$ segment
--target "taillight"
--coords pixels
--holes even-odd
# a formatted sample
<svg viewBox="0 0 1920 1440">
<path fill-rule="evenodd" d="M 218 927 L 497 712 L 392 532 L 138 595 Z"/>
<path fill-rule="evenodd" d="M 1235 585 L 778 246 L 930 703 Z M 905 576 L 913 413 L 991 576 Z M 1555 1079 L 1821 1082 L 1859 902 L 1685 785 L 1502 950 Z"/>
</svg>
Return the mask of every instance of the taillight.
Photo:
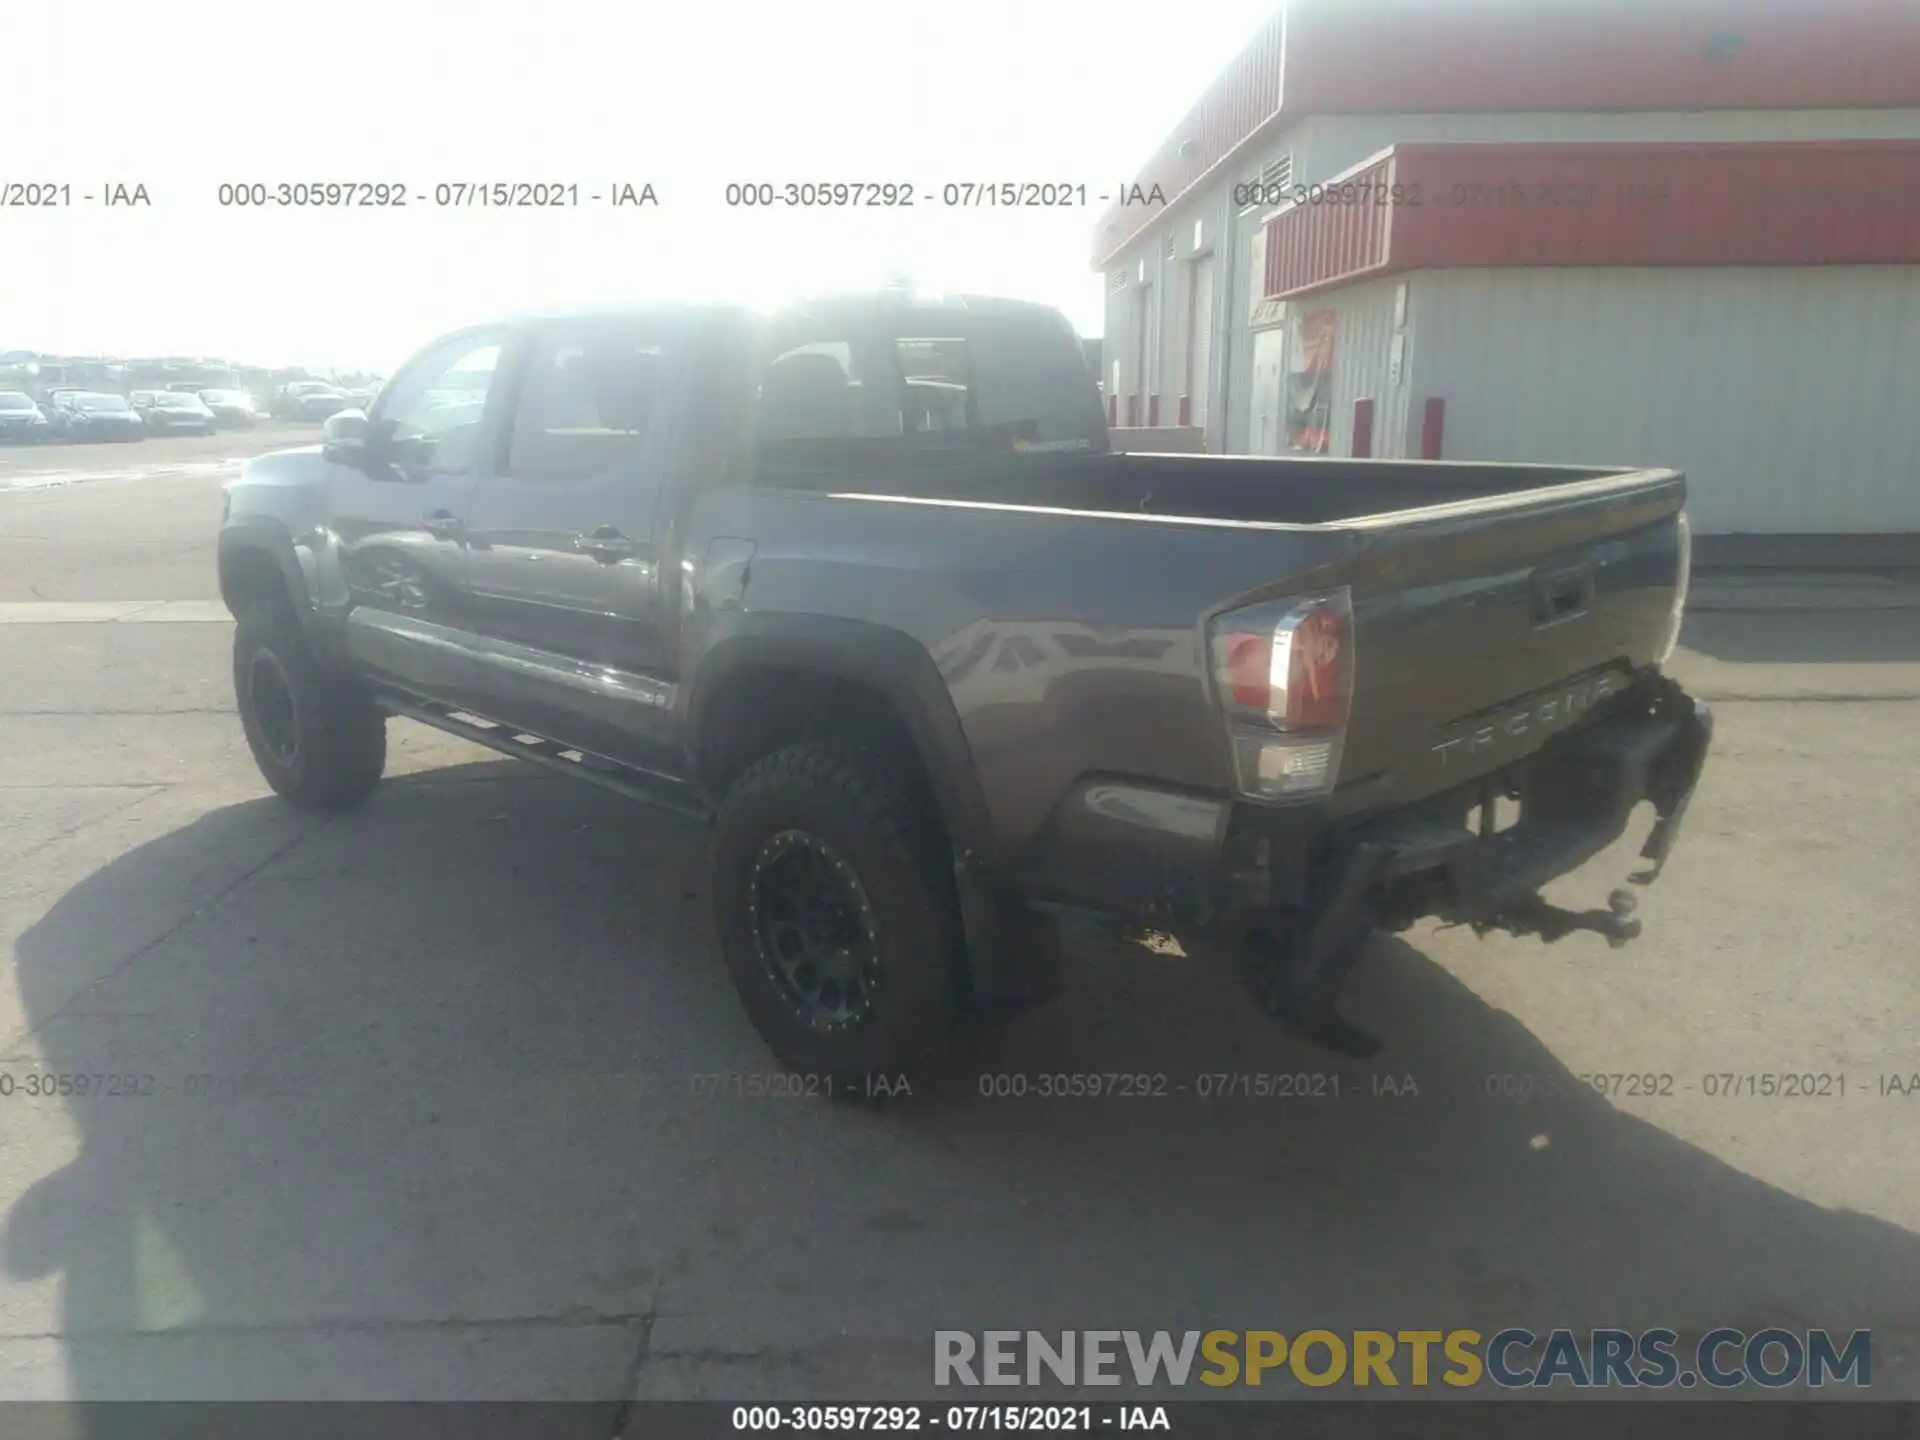
<svg viewBox="0 0 1920 1440">
<path fill-rule="evenodd" d="M 1243 793 L 1268 798 L 1293 798 L 1323 795 L 1336 782 L 1353 687 L 1353 628 L 1350 595 L 1345 588 L 1326 594 L 1259 605 L 1221 615 L 1212 625 L 1210 643 L 1215 682 L 1228 723 L 1237 782 Z"/>
<path fill-rule="evenodd" d="M 1668 629 L 1656 663 L 1663 665 L 1669 661 L 1676 650 L 1683 626 L 1690 587 L 1691 555 L 1691 527 L 1684 508 L 1677 514 L 1677 572 L 1674 596 L 1670 609 Z"/>
</svg>

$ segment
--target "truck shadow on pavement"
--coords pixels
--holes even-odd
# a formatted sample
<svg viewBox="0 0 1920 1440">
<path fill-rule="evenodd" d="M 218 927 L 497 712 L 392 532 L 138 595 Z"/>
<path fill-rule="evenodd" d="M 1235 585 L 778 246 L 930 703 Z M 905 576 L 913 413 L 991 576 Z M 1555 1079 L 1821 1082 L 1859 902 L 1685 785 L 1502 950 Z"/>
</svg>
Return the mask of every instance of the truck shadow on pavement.
<svg viewBox="0 0 1920 1440">
<path fill-rule="evenodd" d="M 15 1336 L 39 1335 L 73 1398 L 865 1398 L 929 1396 L 934 1329 L 1472 1327 L 1825 1326 L 1911 1334 L 1920 1315 L 1920 1240 L 1892 1224 L 1810 1203 L 1759 1181 L 1583 1088 L 1525 1028 L 1398 939 L 1375 943 L 1352 992 L 1353 1015 L 1390 1039 L 1374 1062 L 1343 1061 L 1297 1044 L 1254 1012 L 1231 975 L 1120 943 L 1074 954 L 1063 999 L 965 1047 L 967 1064 L 931 1093 L 848 1106 L 793 1092 L 752 1035 L 713 953 L 686 830 L 599 793 L 505 765 L 480 764 L 391 780 L 362 812 L 318 824 L 263 798 L 217 811 L 90 874 L 17 941 L 18 979 L 31 1034 L 7 1040 L 5 1070 L 134 1077 L 135 1094 L 11 1103 L 0 1155 L 26 1189 L 4 1222 L 9 1283 L 57 1278 L 57 1297 L 12 1304 Z M 1114 1098 L 1040 1098 L 1043 1076 L 1143 1076 Z M 1240 1076 L 1309 1076 L 1307 1097 L 1239 1096 Z M 1498 1076 L 1526 1077 L 1534 1099 L 1496 1096 Z"/>
</svg>

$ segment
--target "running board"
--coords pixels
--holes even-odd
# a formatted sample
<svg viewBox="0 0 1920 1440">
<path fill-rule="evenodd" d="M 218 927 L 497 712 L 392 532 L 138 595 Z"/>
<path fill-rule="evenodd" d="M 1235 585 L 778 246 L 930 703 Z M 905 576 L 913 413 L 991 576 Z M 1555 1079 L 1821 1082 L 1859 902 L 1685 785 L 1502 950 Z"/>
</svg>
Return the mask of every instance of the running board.
<svg viewBox="0 0 1920 1440">
<path fill-rule="evenodd" d="M 654 805 L 700 822 L 711 820 L 711 808 L 689 795 L 685 786 L 643 770 L 456 709 L 410 700 L 383 691 L 375 697 L 383 709 L 504 754 L 590 783 L 633 800 Z"/>
</svg>

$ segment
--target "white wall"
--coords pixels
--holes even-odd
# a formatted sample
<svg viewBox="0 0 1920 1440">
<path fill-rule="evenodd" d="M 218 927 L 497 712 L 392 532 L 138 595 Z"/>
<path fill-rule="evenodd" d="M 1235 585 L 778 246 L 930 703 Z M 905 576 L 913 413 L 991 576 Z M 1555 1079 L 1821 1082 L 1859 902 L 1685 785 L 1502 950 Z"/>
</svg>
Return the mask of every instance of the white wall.
<svg viewBox="0 0 1920 1440">
<path fill-rule="evenodd" d="M 1432 271 L 1411 276 L 1410 425 L 1429 393 L 1446 398 L 1445 457 L 1455 459 L 1676 467 L 1688 473 L 1691 513 L 1702 533 L 1920 533 L 1920 267 L 1846 267 L 1531 269 Z"/>
<path fill-rule="evenodd" d="M 1140 423 L 1145 424 L 1147 397 L 1156 387 L 1161 397 L 1160 424 L 1174 425 L 1186 374 L 1192 264 L 1197 255 L 1214 255 L 1213 343 L 1206 410 L 1211 449 L 1224 449 L 1232 371 L 1234 304 L 1244 304 L 1244 228 L 1232 224 L 1231 186 L 1223 181 L 1180 207 L 1174 219 L 1159 217 L 1106 272 L 1109 282 L 1106 310 L 1106 356 L 1121 359 L 1120 418 L 1124 424 L 1126 394 L 1140 393 Z M 1152 285 L 1159 322 L 1156 368 L 1149 374 L 1150 386 L 1139 385 L 1138 297 L 1143 264 L 1146 284 Z M 1117 273 L 1125 275 L 1125 287 L 1115 291 L 1110 282 Z M 1173 241 L 1171 257 L 1166 253 L 1169 234 Z"/>
<path fill-rule="evenodd" d="M 1349 456 L 1353 437 L 1353 406 L 1356 399 L 1367 397 L 1375 399 L 1374 456 L 1387 459 L 1407 454 L 1405 442 L 1408 388 L 1404 371 L 1399 386 L 1391 383 L 1390 362 L 1398 279 L 1386 279 L 1319 296 L 1304 297 L 1292 307 L 1292 313 L 1303 317 L 1330 308 L 1335 314 L 1332 398 L 1331 455 Z"/>
</svg>

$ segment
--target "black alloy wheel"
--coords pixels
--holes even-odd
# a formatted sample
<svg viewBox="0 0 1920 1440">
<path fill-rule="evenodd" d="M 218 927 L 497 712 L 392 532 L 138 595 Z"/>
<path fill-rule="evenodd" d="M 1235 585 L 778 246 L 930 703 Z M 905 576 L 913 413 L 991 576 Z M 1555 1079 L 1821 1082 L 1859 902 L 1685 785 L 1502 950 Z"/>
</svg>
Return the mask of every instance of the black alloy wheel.
<svg viewBox="0 0 1920 1440">
<path fill-rule="evenodd" d="M 849 738 L 797 740 L 754 761 L 726 784 L 709 839 L 711 897 L 721 955 L 755 1027 L 775 1055 L 794 1072 L 850 1082 L 839 1094 L 864 1093 L 860 1082 L 876 1076 L 932 1075 L 941 1068 L 956 1018 L 966 954 L 949 849 L 930 802 L 922 796 L 905 764 L 881 744 Z"/>
<path fill-rule="evenodd" d="M 795 1018 L 815 1031 L 831 1031 L 860 1024 L 872 1010 L 879 996 L 881 969 L 878 927 L 871 902 L 852 867 L 829 843 L 805 830 L 787 829 L 769 838 L 754 859 L 749 888 L 755 938 L 761 960 Z"/>
<path fill-rule="evenodd" d="M 275 761 L 282 766 L 291 767 L 299 756 L 300 727 L 291 684 L 284 668 L 271 650 L 260 648 L 253 653 L 248 672 L 249 699 L 261 742 Z"/>
</svg>

